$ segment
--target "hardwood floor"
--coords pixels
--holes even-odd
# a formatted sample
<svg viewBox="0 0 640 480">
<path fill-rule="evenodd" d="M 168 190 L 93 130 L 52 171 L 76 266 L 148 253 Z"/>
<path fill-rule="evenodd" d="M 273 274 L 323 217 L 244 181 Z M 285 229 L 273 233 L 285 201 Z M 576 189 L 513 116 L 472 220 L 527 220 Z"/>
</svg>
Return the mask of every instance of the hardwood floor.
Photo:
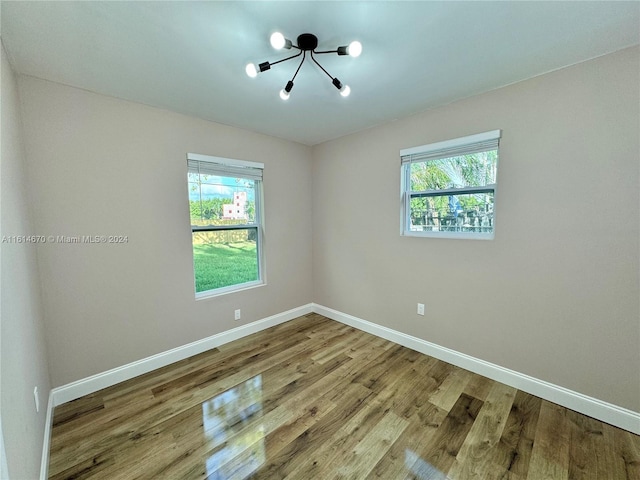
<svg viewBox="0 0 640 480">
<path fill-rule="evenodd" d="M 519 479 L 640 479 L 640 437 L 517 390 L 315 314 L 311 314 L 68 403 L 55 408 L 50 453 L 49 478 L 136 479 L 334 479 Z"/>
</svg>

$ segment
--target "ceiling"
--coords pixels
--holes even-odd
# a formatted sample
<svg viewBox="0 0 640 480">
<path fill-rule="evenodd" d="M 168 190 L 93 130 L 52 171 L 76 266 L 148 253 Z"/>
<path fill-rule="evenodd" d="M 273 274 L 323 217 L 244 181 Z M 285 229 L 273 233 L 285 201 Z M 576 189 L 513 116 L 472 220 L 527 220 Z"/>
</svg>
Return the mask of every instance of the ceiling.
<svg viewBox="0 0 640 480">
<path fill-rule="evenodd" d="M 402 1 L 228 2 L 52 2 L 3 1 L 1 8 L 1 37 L 13 66 L 17 72 L 306 144 L 312 145 L 387 122 L 640 43 L 640 2 L 406 2 Z M 326 69 L 352 88 L 351 96 L 343 98 L 320 69 L 308 61 L 300 70 L 290 99 L 285 102 L 278 95 L 297 67 L 296 60 L 282 63 L 252 79 L 244 73 L 247 62 L 275 61 L 288 55 L 271 49 L 268 36 L 277 29 L 294 41 L 300 33 L 311 32 L 319 38 L 319 50 L 335 48 L 357 38 L 364 46 L 360 58 L 323 54 L 319 59 Z"/>
</svg>

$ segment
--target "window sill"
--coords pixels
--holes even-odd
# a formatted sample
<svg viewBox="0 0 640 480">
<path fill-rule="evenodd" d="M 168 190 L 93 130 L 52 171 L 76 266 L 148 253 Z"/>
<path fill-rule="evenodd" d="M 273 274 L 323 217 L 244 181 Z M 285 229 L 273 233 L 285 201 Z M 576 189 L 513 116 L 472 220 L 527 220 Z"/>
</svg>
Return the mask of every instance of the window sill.
<svg viewBox="0 0 640 480">
<path fill-rule="evenodd" d="M 447 239 L 476 240 L 494 240 L 494 233 L 480 233 L 458 232 L 432 232 L 406 231 L 402 232 L 402 236 L 413 237 L 423 237 Z"/>
<path fill-rule="evenodd" d="M 210 290 L 196 293 L 195 298 L 196 301 L 203 300 L 228 294 L 252 289 L 266 285 L 265 281 L 260 280 L 258 281 L 250 282 L 242 284 L 219 288 L 214 290 Z"/>
</svg>

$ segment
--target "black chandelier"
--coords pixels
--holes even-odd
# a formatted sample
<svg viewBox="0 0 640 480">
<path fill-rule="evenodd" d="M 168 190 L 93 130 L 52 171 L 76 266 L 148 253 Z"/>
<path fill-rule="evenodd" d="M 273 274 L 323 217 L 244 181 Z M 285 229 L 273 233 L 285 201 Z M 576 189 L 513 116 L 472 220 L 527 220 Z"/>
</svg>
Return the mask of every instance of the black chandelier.
<svg viewBox="0 0 640 480">
<path fill-rule="evenodd" d="M 302 59 L 292 78 L 280 92 L 280 96 L 283 100 L 287 100 L 294 85 L 294 81 L 302 65 L 307 57 L 307 51 L 311 59 L 332 81 L 333 85 L 338 89 L 343 97 L 347 97 L 350 93 L 350 87 L 331 75 L 318 62 L 314 56 L 320 54 L 336 53 L 339 55 L 349 55 L 353 57 L 358 57 L 362 51 L 362 46 L 360 42 L 356 41 L 351 42 L 348 46 L 340 46 L 336 50 L 320 51 L 316 51 L 318 40 L 315 35 L 308 33 L 304 33 L 298 36 L 297 41 L 297 45 L 294 45 L 291 40 L 285 38 L 281 32 L 276 32 L 271 35 L 270 40 L 271 46 L 277 50 L 284 48 L 287 49 L 295 48 L 301 51 L 296 54 L 274 62 L 265 62 L 261 63 L 257 66 L 252 63 L 248 63 L 245 70 L 248 76 L 254 78 L 259 73 L 269 70 L 272 66 L 298 57 L 302 54 Z"/>
</svg>

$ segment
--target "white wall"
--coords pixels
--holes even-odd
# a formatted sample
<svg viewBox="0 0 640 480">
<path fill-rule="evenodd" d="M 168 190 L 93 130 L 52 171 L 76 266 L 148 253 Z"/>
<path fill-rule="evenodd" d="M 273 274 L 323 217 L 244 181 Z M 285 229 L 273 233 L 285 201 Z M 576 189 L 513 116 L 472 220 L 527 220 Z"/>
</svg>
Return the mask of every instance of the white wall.
<svg viewBox="0 0 640 480">
<path fill-rule="evenodd" d="M 47 365 L 40 288 L 37 270 L 36 248 L 33 244 L 1 243 L 0 247 L 1 269 L 0 350 L 0 405 L 2 436 L 10 477 L 16 479 L 33 479 L 39 477 L 48 395 L 50 388 L 49 374 Z M 1 207 L 0 237 L 25 236 L 35 233 L 32 223 L 29 197 L 30 189 L 25 170 L 25 158 L 17 86 L 3 46 L 1 50 L 1 118 L 0 203 Z M 40 412 L 36 414 L 33 391 L 37 385 L 40 392 Z"/>
<path fill-rule="evenodd" d="M 314 302 L 635 411 L 640 411 L 639 213 L 640 115 L 639 48 L 632 48 L 320 145 L 313 148 Z M 400 149 L 502 128 L 496 207 L 496 233 L 493 242 L 400 237 Z M 426 316 L 416 316 L 416 303 L 426 303 Z"/>
<path fill-rule="evenodd" d="M 19 83 L 24 109 L 26 145 L 36 224 L 41 235 L 127 235 L 129 243 L 118 245 L 47 244 L 38 248 L 52 383 L 58 386 L 311 302 L 311 148 L 262 135 L 76 89 L 29 77 L 21 77 Z M 267 285 L 237 293 L 196 301 L 194 295 L 191 233 L 189 220 L 186 158 L 188 152 L 263 162 L 266 228 L 265 243 Z M 242 321 L 234 322 L 234 309 L 242 309 Z"/>
</svg>

